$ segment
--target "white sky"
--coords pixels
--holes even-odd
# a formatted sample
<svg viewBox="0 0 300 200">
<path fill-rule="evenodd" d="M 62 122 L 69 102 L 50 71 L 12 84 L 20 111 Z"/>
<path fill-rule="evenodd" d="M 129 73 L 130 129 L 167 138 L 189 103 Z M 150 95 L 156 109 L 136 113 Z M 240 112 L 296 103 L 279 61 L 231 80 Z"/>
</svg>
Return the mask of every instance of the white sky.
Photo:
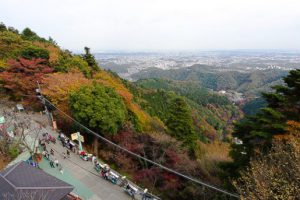
<svg viewBox="0 0 300 200">
<path fill-rule="evenodd" d="M 151 50 L 176 50 L 233 49 L 300 49 L 300 0 L 0 0 L 0 21 L 21 30 L 25 27 L 29 27 L 43 37 L 51 36 L 64 48 L 77 51 L 86 46 L 91 47 L 93 52 L 97 51 L 118 50 L 140 51 Z"/>
</svg>

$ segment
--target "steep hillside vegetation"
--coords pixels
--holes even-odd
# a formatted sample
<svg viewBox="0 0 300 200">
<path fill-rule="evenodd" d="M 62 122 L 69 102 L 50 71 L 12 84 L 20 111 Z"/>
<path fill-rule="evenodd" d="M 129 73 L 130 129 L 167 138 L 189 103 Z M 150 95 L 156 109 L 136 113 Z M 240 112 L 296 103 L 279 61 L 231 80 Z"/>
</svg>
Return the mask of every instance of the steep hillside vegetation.
<svg viewBox="0 0 300 200">
<path fill-rule="evenodd" d="M 220 140 L 229 135 L 230 135 L 233 121 L 241 117 L 241 113 L 238 108 L 230 103 L 227 98 L 214 93 L 204 88 L 198 86 L 197 83 L 189 81 L 175 81 L 159 79 L 146 79 L 135 82 L 136 84 L 145 90 L 141 90 L 140 96 L 144 101 L 140 102 L 141 106 L 152 116 L 156 116 L 166 123 L 169 115 L 170 103 L 173 99 L 181 95 L 185 97 L 188 104 L 192 111 L 194 129 L 197 133 L 198 137 L 205 141 L 208 139 L 211 140 Z"/>
<path fill-rule="evenodd" d="M 266 106 L 260 110 L 257 114 L 247 117 L 235 125 L 234 135 L 244 141 L 242 145 L 233 144 L 231 154 L 234 161 L 231 165 L 227 166 L 229 170 L 228 173 L 237 179 L 233 183 L 243 198 L 248 199 L 299 199 L 299 194 L 300 184 L 299 180 L 300 168 L 300 133 L 300 69 L 293 70 L 283 79 L 285 84 L 273 87 L 274 91 L 271 93 L 265 93 L 264 96 Z"/>
<path fill-rule="evenodd" d="M 141 155 L 167 166 L 182 173 L 187 174 L 216 185 L 222 184 L 217 176 L 222 170 L 218 167 L 220 161 L 229 161 L 228 154 L 228 145 L 220 142 L 224 135 L 223 129 L 234 115 L 235 109 L 229 105 L 226 99 L 214 95 L 205 90 L 198 92 L 196 87 L 186 87 L 186 92 L 179 89 L 182 85 L 174 86 L 166 91 L 143 88 L 123 80 L 113 73 L 103 70 L 97 65 L 89 48 L 85 47 L 85 53 L 81 55 L 74 54 L 67 50 L 62 50 L 52 38 L 44 39 L 28 28 L 24 29 L 21 33 L 12 28 L 7 28 L 4 24 L 0 24 L 0 89 L 2 93 L 16 101 L 21 101 L 24 105 L 40 111 L 42 107 L 35 95 L 38 80 L 41 86 L 43 94 L 57 107 L 72 116 L 77 120 L 103 136 L 123 146 L 137 154 Z M 92 150 L 113 166 L 126 173 L 140 184 L 150 189 L 165 199 L 198 199 L 204 194 L 202 189 L 186 180 L 168 172 L 164 171 L 153 165 L 134 158 L 91 136 L 81 129 L 82 134 L 87 138 L 86 148 Z M 58 127 L 68 134 L 79 128 L 52 106 L 46 103 L 46 105 L 58 123 Z M 214 192 L 205 189 L 206 198 L 211 198 L 215 196 Z M 214 157 L 209 151 L 216 147 Z M 202 93 L 208 95 L 206 99 L 201 99 Z M 168 191 L 177 191 L 172 194 Z M 215 141 L 216 143 L 205 143 Z"/>
</svg>

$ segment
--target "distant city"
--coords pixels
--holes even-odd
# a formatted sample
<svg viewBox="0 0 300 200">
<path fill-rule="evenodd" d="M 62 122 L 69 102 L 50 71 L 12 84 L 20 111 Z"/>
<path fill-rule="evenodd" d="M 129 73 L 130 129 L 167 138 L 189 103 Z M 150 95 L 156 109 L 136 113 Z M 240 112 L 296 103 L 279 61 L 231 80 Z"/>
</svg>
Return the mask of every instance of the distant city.
<svg viewBox="0 0 300 200">
<path fill-rule="evenodd" d="M 279 70 L 289 70 L 297 68 L 300 68 L 300 51 L 245 51 L 202 51 L 198 52 L 165 53 L 98 53 L 94 55 L 102 68 L 108 69 L 117 73 L 123 78 L 129 80 L 133 80 L 132 75 L 142 71 L 146 71 L 149 68 L 158 68 L 166 70 L 189 67 L 196 64 L 200 64 L 214 67 L 221 71 L 238 71 L 242 72 L 260 70 L 276 69 Z"/>
</svg>

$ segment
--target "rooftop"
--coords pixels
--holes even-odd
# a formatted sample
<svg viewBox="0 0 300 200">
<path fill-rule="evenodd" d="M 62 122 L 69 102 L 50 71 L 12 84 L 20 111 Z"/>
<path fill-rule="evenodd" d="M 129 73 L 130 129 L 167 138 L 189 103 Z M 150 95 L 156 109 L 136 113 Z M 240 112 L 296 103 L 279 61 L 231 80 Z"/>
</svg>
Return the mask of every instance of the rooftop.
<svg viewBox="0 0 300 200">
<path fill-rule="evenodd" d="M 61 199 L 71 192 L 74 188 L 73 186 L 50 175 L 41 170 L 29 165 L 26 162 L 22 161 L 14 165 L 9 167 L 4 170 L 0 172 L 0 197 L 4 198 L 5 196 L 9 196 L 13 198 L 26 199 L 29 195 L 35 199 L 41 199 L 41 197 L 46 200 L 57 199 Z"/>
</svg>

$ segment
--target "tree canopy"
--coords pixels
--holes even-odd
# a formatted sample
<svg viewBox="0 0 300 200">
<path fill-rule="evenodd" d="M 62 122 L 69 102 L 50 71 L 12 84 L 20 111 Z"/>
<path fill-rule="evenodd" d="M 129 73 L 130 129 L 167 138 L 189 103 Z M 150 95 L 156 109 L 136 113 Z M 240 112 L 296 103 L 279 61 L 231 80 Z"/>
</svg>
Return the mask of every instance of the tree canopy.
<svg viewBox="0 0 300 200">
<path fill-rule="evenodd" d="M 275 91 L 271 93 L 266 93 L 263 95 L 267 103 L 267 106 L 261 109 L 256 115 L 247 117 L 235 125 L 234 135 L 243 141 L 244 145 L 233 145 L 233 149 L 231 153 L 235 161 L 235 164 L 237 168 L 247 165 L 251 156 L 253 157 L 254 149 L 264 149 L 264 151 L 269 149 L 273 138 L 277 135 L 285 135 L 286 133 L 285 129 L 287 120 L 292 120 L 298 122 L 300 121 L 300 70 L 292 70 L 287 77 L 284 78 L 285 85 L 276 86 L 272 87 Z"/>
<path fill-rule="evenodd" d="M 173 136 L 178 139 L 178 140 L 183 142 L 184 145 L 190 147 L 190 151 L 191 149 L 192 151 L 195 146 L 197 138 L 195 132 L 193 128 L 193 122 L 190 109 L 188 105 L 182 97 L 178 97 L 174 99 L 171 101 L 169 110 L 170 114 L 168 120 L 167 118 L 166 126 L 167 124 L 169 130 L 169 134 Z"/>
<path fill-rule="evenodd" d="M 27 94 L 33 94 L 34 90 L 37 86 L 37 81 L 42 82 L 43 78 L 46 74 L 50 73 L 54 70 L 45 64 L 45 60 L 40 58 L 36 58 L 29 60 L 22 58 L 17 59 L 19 60 L 8 60 L 8 67 L 6 71 L 0 73 L 0 77 L 4 83 L 4 88 L 13 94 L 15 98 L 20 98 L 19 94 L 20 95 Z"/>
<path fill-rule="evenodd" d="M 270 152 L 265 155 L 259 154 L 251 159 L 249 167 L 241 172 L 241 177 L 234 181 L 234 184 L 243 199 L 295 199 L 299 196 L 300 184 L 299 183 L 300 177 L 300 123 L 292 121 L 287 121 L 287 134 L 284 141 L 281 138 L 275 139 L 272 145 Z"/>
<path fill-rule="evenodd" d="M 120 96 L 112 89 L 99 84 L 95 84 L 92 86 L 84 86 L 77 91 L 70 94 L 70 102 L 71 110 L 75 118 L 87 126 L 104 134 L 116 134 L 119 129 L 125 121 L 127 115 L 127 111 L 125 106 Z"/>
</svg>

